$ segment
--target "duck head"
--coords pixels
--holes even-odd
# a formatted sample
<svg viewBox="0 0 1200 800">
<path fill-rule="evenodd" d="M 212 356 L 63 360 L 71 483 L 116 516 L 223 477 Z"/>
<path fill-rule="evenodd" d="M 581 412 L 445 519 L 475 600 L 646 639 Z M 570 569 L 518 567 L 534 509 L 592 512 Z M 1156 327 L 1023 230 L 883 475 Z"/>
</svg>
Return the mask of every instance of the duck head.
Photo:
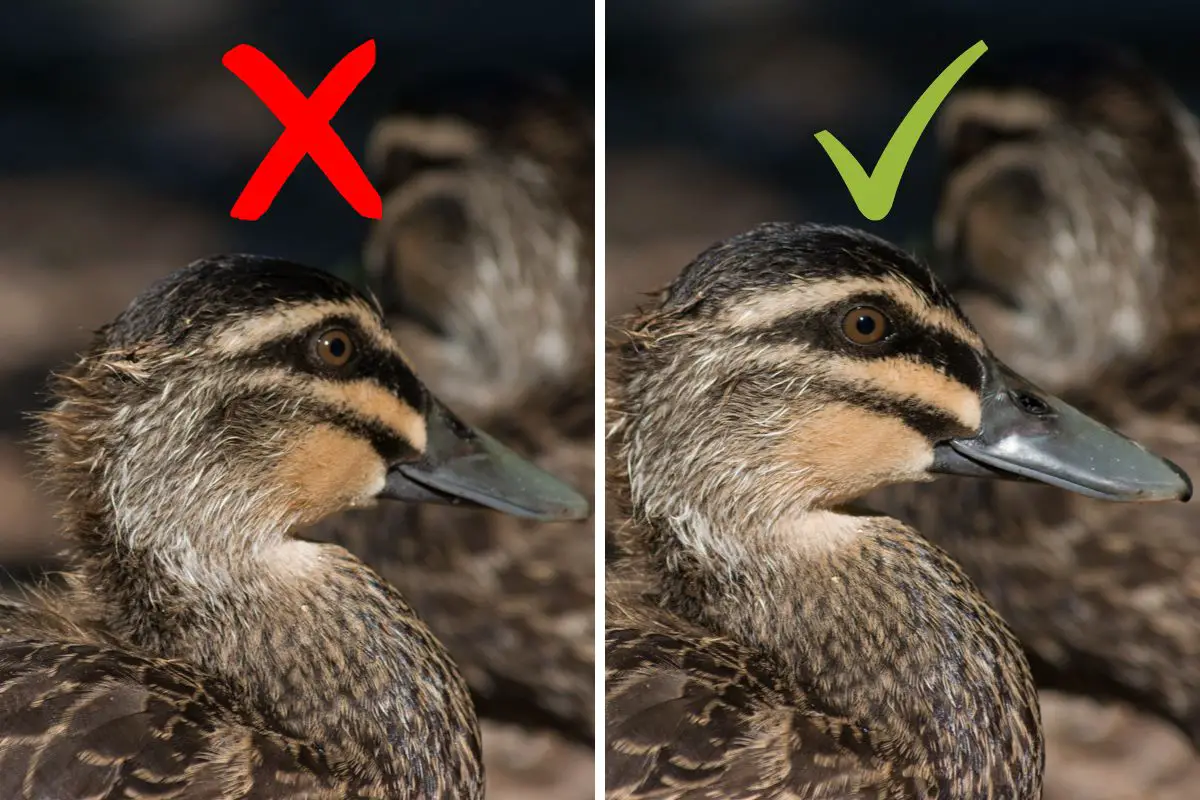
<svg viewBox="0 0 1200 800">
<path fill-rule="evenodd" d="M 88 530 L 103 529 L 137 546 L 252 549 L 335 512 L 385 499 L 477 505 L 532 519 L 576 519 L 588 516 L 588 503 L 574 490 L 521 458 L 488 435 L 463 423 L 425 388 L 391 336 L 376 303 L 330 274 L 281 260 L 237 255 L 201 260 L 153 285 L 96 336 L 92 348 L 54 384 L 58 402 L 46 416 L 45 445 L 52 476 L 67 492 L 69 527 Z"/>
<path fill-rule="evenodd" d="M 1177 467 L 1028 382 L 998 360 L 928 269 L 892 245 L 859 231 L 814 225 L 768 224 L 716 245 L 697 258 L 663 296 L 659 307 L 630 321 L 626 341 L 615 348 L 614 366 L 622 374 L 610 426 L 628 470 L 634 508 L 674 520 L 698 515 L 710 525 L 745 525 L 748 515 L 769 523 L 809 509 L 839 505 L 888 483 L 929 480 L 939 473 L 1035 480 L 1092 496 L 1121 501 L 1187 500 L 1191 482 Z"/>
</svg>

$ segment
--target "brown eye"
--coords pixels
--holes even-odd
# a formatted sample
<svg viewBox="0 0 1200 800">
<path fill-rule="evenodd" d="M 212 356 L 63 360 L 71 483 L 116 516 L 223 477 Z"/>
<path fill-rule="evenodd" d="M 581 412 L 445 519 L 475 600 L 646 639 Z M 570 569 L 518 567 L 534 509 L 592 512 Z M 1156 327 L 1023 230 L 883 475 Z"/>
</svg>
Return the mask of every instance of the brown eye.
<svg viewBox="0 0 1200 800">
<path fill-rule="evenodd" d="M 354 354 L 354 346 L 351 337 L 344 329 L 330 329 L 318 335 L 314 340 L 314 346 L 317 356 L 324 365 L 336 368 L 346 365 Z"/>
<path fill-rule="evenodd" d="M 847 338 L 855 344 L 866 345 L 877 343 L 884 339 L 891 331 L 891 326 L 886 316 L 881 312 L 874 308 L 864 306 L 852 309 L 844 317 L 842 323 L 842 331 Z"/>
</svg>

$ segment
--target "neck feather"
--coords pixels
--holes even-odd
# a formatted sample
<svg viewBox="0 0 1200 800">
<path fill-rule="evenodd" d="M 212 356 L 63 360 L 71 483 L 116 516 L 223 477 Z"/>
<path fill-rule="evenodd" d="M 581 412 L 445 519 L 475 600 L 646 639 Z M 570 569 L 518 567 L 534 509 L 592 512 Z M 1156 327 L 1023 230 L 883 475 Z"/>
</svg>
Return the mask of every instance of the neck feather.
<svg viewBox="0 0 1200 800">
<path fill-rule="evenodd" d="M 717 531 L 699 517 L 644 521 L 645 555 L 658 578 L 660 604 L 687 619 L 771 656 L 802 690 L 818 697 L 826 708 L 873 728 L 890 727 L 889 733 L 928 753 L 946 777 L 949 796 L 974 796 L 987 785 L 1031 788 L 1039 775 L 1042 749 L 1036 693 L 1020 644 L 958 567 L 944 553 L 893 519 L 827 511 L 809 511 L 770 531 Z"/>
<path fill-rule="evenodd" d="M 64 496 L 64 526 L 75 545 L 76 566 L 71 579 L 79 613 L 122 643 L 158 657 L 184 661 L 221 680 L 248 705 L 257 708 L 280 732 L 321 745 L 369 793 L 409 797 L 480 796 L 482 781 L 477 723 L 466 685 L 446 651 L 393 588 L 343 549 L 292 539 L 292 504 L 250 476 L 239 476 L 223 456 L 230 451 L 217 438 L 239 437 L 249 442 L 237 450 L 242 463 L 270 464 L 275 441 L 257 443 L 244 429 L 223 423 L 219 404 L 162 385 L 140 406 L 119 407 L 97 379 L 73 383 L 73 395 L 47 416 L 44 440 L 51 477 Z"/>
<path fill-rule="evenodd" d="M 178 553 L 172 556 L 135 550 L 84 561 L 73 580 L 82 605 L 97 609 L 101 624 L 118 638 L 157 656 L 185 661 L 222 680 L 286 734 L 320 744 L 365 785 L 383 787 L 402 796 L 473 796 L 481 780 L 478 727 L 467 687 L 448 653 L 393 587 L 341 548 L 291 539 L 242 564 L 225 563 L 217 574 L 202 555 Z M 179 582 L 181 562 L 197 568 L 197 581 Z"/>
</svg>

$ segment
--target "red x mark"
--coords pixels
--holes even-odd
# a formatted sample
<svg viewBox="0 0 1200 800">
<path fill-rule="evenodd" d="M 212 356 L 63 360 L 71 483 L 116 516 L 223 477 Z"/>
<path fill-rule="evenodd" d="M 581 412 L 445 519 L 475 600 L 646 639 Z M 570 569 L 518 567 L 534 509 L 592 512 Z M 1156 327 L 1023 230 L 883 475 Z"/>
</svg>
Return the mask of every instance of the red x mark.
<svg viewBox="0 0 1200 800">
<path fill-rule="evenodd" d="M 222 63 L 248 86 L 285 126 L 285 130 L 266 155 L 233 206 L 231 217 L 244 220 L 257 220 L 263 215 L 304 156 L 309 154 L 334 186 L 360 215 L 379 220 L 383 214 L 381 198 L 329 122 L 375 64 L 375 41 L 369 40 L 346 55 L 330 72 L 309 98 L 305 97 L 276 65 L 258 49 L 243 43 L 224 54 Z"/>
</svg>

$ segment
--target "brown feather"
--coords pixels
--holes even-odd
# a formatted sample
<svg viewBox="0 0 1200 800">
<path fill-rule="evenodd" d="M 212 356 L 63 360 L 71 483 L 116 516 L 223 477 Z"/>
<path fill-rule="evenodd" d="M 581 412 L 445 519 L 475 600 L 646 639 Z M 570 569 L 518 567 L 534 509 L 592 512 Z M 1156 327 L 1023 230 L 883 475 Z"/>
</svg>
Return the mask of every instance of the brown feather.
<svg viewBox="0 0 1200 800">
<path fill-rule="evenodd" d="M 247 797 L 481 797 L 483 781 L 477 723 L 466 685 L 448 653 L 395 589 L 342 548 L 295 539 L 294 532 L 314 515 L 376 495 L 391 453 L 422 452 L 405 414 L 391 428 L 377 413 L 379 391 L 360 404 L 319 390 L 326 380 L 307 371 L 292 342 L 332 324 L 354 331 L 363 360 L 356 378 L 393 391 L 390 408 L 426 408 L 427 396 L 397 352 L 372 304 L 340 280 L 296 265 L 245 255 L 200 261 L 150 288 L 97 337 L 93 347 L 53 385 L 57 403 L 43 419 L 42 447 L 48 481 L 62 500 L 62 521 L 72 547 L 65 593 L 6 603 L 0 618 L 0 781 L 6 797 L 88 796 Z M 216 346 L 224 332 L 256 315 L 282 330 L 252 353 L 231 353 Z M 331 441 L 323 454 L 342 481 L 298 470 L 297 457 Z M 314 320 L 292 312 L 306 303 L 325 309 Z M 317 431 L 341 430 L 332 440 Z"/>
<path fill-rule="evenodd" d="M 912 322 L 930 336 L 970 327 L 954 304 L 918 264 L 873 237 L 847 230 L 774 223 L 718 244 L 695 260 L 651 311 L 624 322 L 624 337 L 612 346 L 608 391 L 608 468 L 620 555 L 611 568 L 606 589 L 606 793 L 609 798 L 1035 798 L 1040 795 L 1043 751 L 1036 691 L 1019 642 L 949 556 L 894 519 L 851 511 L 843 503 L 868 488 L 896 480 L 924 480 L 933 443 L 967 431 L 945 379 L 967 380 L 946 368 L 950 348 L 964 347 L 983 356 L 974 334 L 951 345 L 914 344 L 929 380 L 907 380 L 902 396 L 939 408 L 942 430 L 919 435 L 902 410 L 881 411 L 898 387 L 877 369 L 838 368 L 855 356 L 822 339 L 827 309 L 810 301 L 834 283 L 869 274 L 881 287 L 896 286 L 898 308 L 917 297 L 932 310 Z M 801 311 L 749 336 L 729 319 L 751 298 L 783 307 L 791 295 Z M 906 422 L 911 433 L 884 448 L 858 437 L 894 418 Z M 770 357 L 786 338 L 789 359 Z M 856 427 L 839 439 L 841 423 Z"/>
</svg>

